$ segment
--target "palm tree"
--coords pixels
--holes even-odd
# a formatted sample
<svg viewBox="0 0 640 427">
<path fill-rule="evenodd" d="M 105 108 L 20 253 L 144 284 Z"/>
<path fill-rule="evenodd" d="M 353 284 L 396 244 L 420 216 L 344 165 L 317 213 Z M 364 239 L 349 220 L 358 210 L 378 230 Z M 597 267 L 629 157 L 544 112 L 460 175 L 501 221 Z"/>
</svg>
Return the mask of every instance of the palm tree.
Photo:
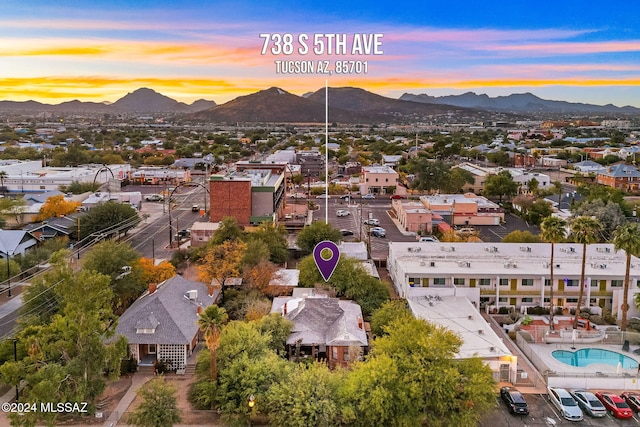
<svg viewBox="0 0 640 427">
<path fill-rule="evenodd" d="M 578 303 L 575 313 L 573 328 L 576 329 L 578 324 L 578 320 L 584 294 L 585 277 L 586 255 L 587 244 L 596 243 L 599 239 L 599 233 L 602 227 L 601 223 L 592 217 L 586 216 L 579 216 L 570 223 L 571 238 L 574 242 L 583 244 L 582 258 L 581 275 Z"/>
<path fill-rule="evenodd" d="M 624 284 L 623 293 L 623 300 L 621 308 L 622 313 L 622 317 L 620 326 L 622 331 L 626 331 L 627 325 L 627 315 L 629 307 L 628 301 L 629 283 L 630 278 L 631 256 L 640 256 L 640 226 L 636 223 L 626 223 L 615 230 L 613 234 L 613 242 L 616 252 L 620 250 L 624 250 L 626 254 L 626 263 Z"/>
<path fill-rule="evenodd" d="M 550 217 L 545 218 L 541 224 L 541 235 L 542 239 L 551 243 L 550 270 L 550 302 L 549 306 L 550 314 L 550 331 L 554 330 L 553 318 L 554 312 L 553 302 L 554 294 L 554 249 L 555 243 L 563 241 L 566 237 L 566 226 L 567 224 L 565 220 L 558 217 L 548 216 Z"/>
<path fill-rule="evenodd" d="M 216 355 L 217 347 L 219 342 L 220 330 L 227 321 L 228 317 L 226 310 L 215 305 L 211 305 L 201 314 L 198 320 L 198 324 L 203 332 L 205 337 L 206 344 L 210 352 L 210 372 L 212 381 L 216 381 L 217 377 L 217 370 Z"/>
</svg>

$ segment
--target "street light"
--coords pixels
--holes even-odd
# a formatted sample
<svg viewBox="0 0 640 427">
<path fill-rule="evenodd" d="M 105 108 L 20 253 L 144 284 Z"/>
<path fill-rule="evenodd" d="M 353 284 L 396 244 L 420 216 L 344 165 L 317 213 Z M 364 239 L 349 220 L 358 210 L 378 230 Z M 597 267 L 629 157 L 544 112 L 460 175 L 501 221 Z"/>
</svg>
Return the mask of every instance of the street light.
<svg viewBox="0 0 640 427">
<path fill-rule="evenodd" d="M 17 356 L 17 339 L 15 338 L 13 338 L 14 352 L 14 361 L 16 362 L 18 361 Z M 16 384 L 15 388 L 16 394 L 16 402 L 18 402 L 19 398 L 19 384 Z"/>
<path fill-rule="evenodd" d="M 6 260 L 7 260 L 6 264 L 7 268 L 7 272 L 8 292 L 8 298 L 10 298 L 12 297 L 11 290 L 11 283 L 10 278 L 11 280 L 10 271 L 10 258 L 9 251 L 7 251 L 6 256 L 7 254 Z"/>
<path fill-rule="evenodd" d="M 252 417 L 255 404 L 255 398 L 253 394 L 251 395 L 250 396 L 248 401 L 249 413 L 249 423 L 250 427 L 253 425 L 252 422 Z"/>
</svg>

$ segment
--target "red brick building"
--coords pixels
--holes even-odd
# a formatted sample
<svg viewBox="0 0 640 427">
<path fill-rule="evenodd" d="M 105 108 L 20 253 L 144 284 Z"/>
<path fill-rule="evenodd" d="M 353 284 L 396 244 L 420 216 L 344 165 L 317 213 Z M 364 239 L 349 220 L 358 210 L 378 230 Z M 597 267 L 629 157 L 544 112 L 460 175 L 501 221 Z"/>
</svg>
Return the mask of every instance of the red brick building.
<svg viewBox="0 0 640 427">
<path fill-rule="evenodd" d="M 230 216 L 236 218 L 239 225 L 245 226 L 250 224 L 251 210 L 251 179 L 225 179 L 225 177 L 218 175 L 213 175 L 210 179 L 210 222 L 219 222 L 224 218 Z"/>
</svg>

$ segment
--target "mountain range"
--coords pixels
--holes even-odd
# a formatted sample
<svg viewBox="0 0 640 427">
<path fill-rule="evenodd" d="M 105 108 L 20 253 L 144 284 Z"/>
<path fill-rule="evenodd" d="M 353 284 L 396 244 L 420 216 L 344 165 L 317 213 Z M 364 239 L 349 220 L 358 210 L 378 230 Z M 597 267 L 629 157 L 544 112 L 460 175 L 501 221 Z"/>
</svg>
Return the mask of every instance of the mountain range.
<svg viewBox="0 0 640 427">
<path fill-rule="evenodd" d="M 148 88 L 140 88 L 111 103 L 83 102 L 76 100 L 55 105 L 45 104 L 34 101 L 0 101 L 0 111 L 35 113 L 46 111 L 61 113 L 111 113 L 115 114 L 130 113 L 144 113 L 181 114 L 185 120 L 235 123 L 240 122 L 274 122 L 317 123 L 325 121 L 325 88 L 299 97 L 275 86 L 268 89 L 236 98 L 218 106 L 214 101 L 198 100 L 189 105 L 175 100 Z M 329 105 L 329 121 L 344 123 L 378 123 L 402 121 L 406 122 L 431 121 L 434 116 L 452 115 L 478 118 L 491 112 L 522 114 L 540 113 L 625 114 L 640 114 L 640 108 L 630 106 L 598 105 L 546 100 L 529 93 L 495 97 L 469 92 L 464 94 L 436 97 L 425 94 L 416 95 L 405 93 L 398 99 L 386 97 L 354 87 L 341 87 L 328 89 Z"/>
<path fill-rule="evenodd" d="M 54 105 L 41 103 L 36 101 L 0 101 L 0 111 L 27 112 L 39 112 L 46 111 L 62 113 L 165 113 L 189 113 L 208 109 L 216 106 L 215 101 L 198 100 L 189 105 L 175 100 L 148 88 L 140 88 L 124 96 L 113 103 L 82 102 L 77 100 L 70 101 Z"/>
<path fill-rule="evenodd" d="M 460 95 L 452 95 L 436 97 L 425 94 L 417 95 L 406 93 L 399 98 L 402 100 L 435 104 L 441 104 L 495 111 L 518 113 L 534 113 L 538 112 L 559 113 L 611 113 L 634 114 L 640 113 L 640 108 L 630 106 L 618 107 L 611 104 L 599 105 L 561 101 L 546 100 L 530 93 L 514 94 L 506 96 L 490 97 L 485 94 L 477 94 L 473 92 L 467 92 Z"/>
</svg>

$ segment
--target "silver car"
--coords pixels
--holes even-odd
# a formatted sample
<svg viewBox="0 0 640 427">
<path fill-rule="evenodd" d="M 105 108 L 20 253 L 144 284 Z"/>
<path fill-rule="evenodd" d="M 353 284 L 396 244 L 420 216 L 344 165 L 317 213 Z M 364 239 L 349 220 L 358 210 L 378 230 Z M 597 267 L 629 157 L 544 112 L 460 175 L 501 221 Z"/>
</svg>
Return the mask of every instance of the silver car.
<svg viewBox="0 0 640 427">
<path fill-rule="evenodd" d="M 558 388 L 548 387 L 548 397 L 551 402 L 560 412 L 564 418 L 570 421 L 579 421 L 583 420 L 583 413 L 576 401 L 566 389 Z"/>
<path fill-rule="evenodd" d="M 600 400 L 592 393 L 588 391 L 584 390 L 573 390 L 570 392 L 584 412 L 593 417 L 604 417 L 606 414 L 606 409 Z"/>
</svg>

